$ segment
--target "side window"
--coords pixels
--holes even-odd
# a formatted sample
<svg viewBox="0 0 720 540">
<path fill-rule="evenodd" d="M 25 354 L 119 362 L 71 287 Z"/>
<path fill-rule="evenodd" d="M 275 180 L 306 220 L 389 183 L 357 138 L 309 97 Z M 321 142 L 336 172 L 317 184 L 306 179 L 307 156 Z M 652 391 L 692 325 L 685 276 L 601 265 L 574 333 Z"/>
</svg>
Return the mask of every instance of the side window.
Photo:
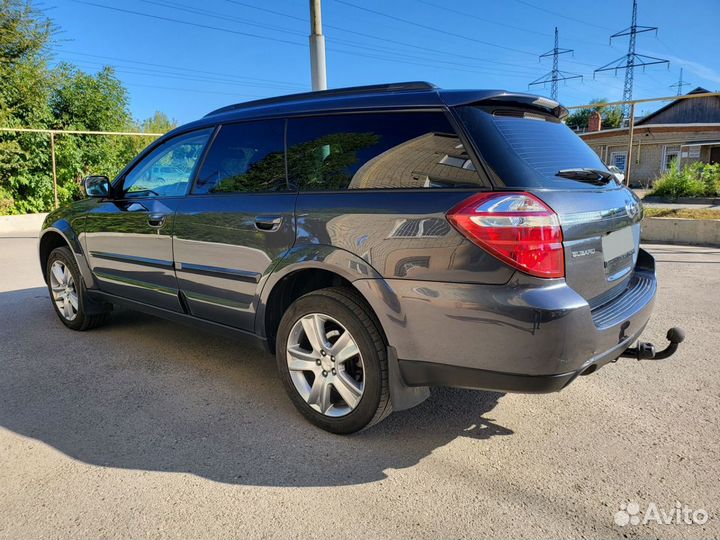
<svg viewBox="0 0 720 540">
<path fill-rule="evenodd" d="M 166 142 L 154 150 L 129 172 L 125 177 L 123 184 L 123 190 L 126 197 L 134 197 L 180 196 L 185 194 L 196 166 L 204 148 L 212 132 L 211 128 L 178 136 Z"/>
<path fill-rule="evenodd" d="M 262 121 L 223 125 L 214 140 L 198 176 L 193 192 L 197 194 L 216 193 L 251 192 L 283 191 L 287 189 L 284 155 L 284 120 L 266 120 Z"/>
<path fill-rule="evenodd" d="M 324 190 L 475 187 L 483 184 L 462 143 L 444 114 L 440 112 L 417 112 L 413 113 L 380 113 L 336 115 L 288 119 L 288 179 L 303 191 Z"/>
</svg>

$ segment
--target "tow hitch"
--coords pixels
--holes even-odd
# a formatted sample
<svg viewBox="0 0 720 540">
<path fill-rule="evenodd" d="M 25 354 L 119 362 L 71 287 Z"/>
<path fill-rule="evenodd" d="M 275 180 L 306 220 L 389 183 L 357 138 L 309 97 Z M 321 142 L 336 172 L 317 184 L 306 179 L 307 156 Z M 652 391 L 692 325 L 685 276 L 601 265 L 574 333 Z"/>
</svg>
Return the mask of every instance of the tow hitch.
<svg viewBox="0 0 720 540">
<path fill-rule="evenodd" d="M 675 327 L 668 330 L 666 337 L 669 342 L 668 346 L 663 350 L 656 352 L 654 344 L 646 342 L 638 342 L 636 347 L 629 347 L 620 355 L 621 357 L 634 358 L 637 360 L 659 360 L 667 358 L 674 354 L 677 350 L 680 343 L 682 343 L 685 337 L 684 332 L 681 328 Z"/>
</svg>

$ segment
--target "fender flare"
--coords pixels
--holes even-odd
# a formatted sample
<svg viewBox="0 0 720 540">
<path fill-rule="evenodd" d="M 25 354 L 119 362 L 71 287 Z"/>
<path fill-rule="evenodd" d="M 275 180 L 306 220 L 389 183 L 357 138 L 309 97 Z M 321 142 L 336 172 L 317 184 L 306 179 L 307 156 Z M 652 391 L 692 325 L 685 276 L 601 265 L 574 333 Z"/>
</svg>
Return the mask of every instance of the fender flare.
<svg viewBox="0 0 720 540">
<path fill-rule="evenodd" d="M 52 233 L 60 235 L 71 250 L 74 256 L 80 270 L 87 289 L 95 288 L 95 282 L 83 249 L 81 241 L 69 222 L 64 219 L 60 219 L 49 225 L 44 227 L 38 239 L 38 254 L 40 258 L 41 270 L 45 276 L 45 270 L 42 266 L 42 255 L 40 251 L 43 239 L 47 234 Z"/>
<path fill-rule="evenodd" d="M 384 279 L 366 260 L 346 250 L 329 245 L 321 244 L 304 244 L 294 246 L 281 257 L 261 279 L 258 285 L 259 294 L 254 327 L 256 335 L 265 336 L 265 320 L 267 303 L 272 292 L 277 284 L 293 273 L 304 270 L 315 269 L 333 272 L 351 283 L 360 279 Z M 363 296 L 361 292 L 356 291 Z"/>
</svg>

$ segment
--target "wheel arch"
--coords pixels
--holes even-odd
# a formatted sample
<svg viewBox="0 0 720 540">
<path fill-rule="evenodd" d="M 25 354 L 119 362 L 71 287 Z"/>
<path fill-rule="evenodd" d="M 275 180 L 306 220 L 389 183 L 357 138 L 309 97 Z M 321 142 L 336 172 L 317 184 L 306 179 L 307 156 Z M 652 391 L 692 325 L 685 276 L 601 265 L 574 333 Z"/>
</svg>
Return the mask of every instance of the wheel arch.
<svg viewBox="0 0 720 540">
<path fill-rule="evenodd" d="M 47 277 L 46 272 L 48 259 L 51 252 L 58 247 L 66 246 L 70 249 L 74 256 L 87 287 L 92 288 L 94 283 L 80 240 L 70 224 L 65 220 L 60 220 L 43 229 L 38 241 L 38 252 L 42 275 L 47 283 Z"/>
<path fill-rule="evenodd" d="M 307 245 L 293 248 L 279 263 L 273 272 L 265 278 L 259 299 L 255 325 L 255 333 L 267 339 L 268 347 L 274 352 L 274 339 L 280 319 L 287 308 L 295 299 L 311 291 L 333 286 L 343 286 L 353 290 L 366 304 L 373 315 L 387 345 L 387 340 L 382 324 L 367 298 L 353 283 L 360 279 L 383 279 L 380 275 L 367 261 L 348 251 L 328 245 Z"/>
</svg>

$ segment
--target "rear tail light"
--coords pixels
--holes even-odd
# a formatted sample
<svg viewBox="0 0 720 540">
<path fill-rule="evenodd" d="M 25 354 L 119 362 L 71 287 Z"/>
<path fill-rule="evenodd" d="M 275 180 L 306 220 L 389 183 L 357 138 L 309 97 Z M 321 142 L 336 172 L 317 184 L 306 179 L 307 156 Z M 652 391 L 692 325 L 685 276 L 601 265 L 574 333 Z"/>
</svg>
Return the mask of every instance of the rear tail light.
<svg viewBox="0 0 720 540">
<path fill-rule="evenodd" d="M 489 192 L 475 195 L 462 202 L 448 213 L 448 220 L 464 235 L 472 241 L 498 258 L 521 271 L 534 276 L 545 278 L 559 278 L 565 275 L 562 232 L 557 214 L 541 200 L 529 193 Z"/>
</svg>

